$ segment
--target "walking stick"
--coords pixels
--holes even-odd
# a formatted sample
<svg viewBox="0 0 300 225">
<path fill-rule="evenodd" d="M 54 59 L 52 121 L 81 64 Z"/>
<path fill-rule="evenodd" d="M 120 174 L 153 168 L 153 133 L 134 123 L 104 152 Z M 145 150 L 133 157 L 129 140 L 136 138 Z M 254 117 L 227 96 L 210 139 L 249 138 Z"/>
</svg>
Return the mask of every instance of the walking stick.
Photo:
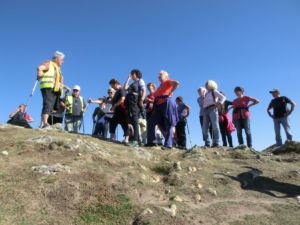
<svg viewBox="0 0 300 225">
<path fill-rule="evenodd" d="M 187 128 L 190 142 L 191 149 L 193 147 L 192 145 L 192 141 L 191 138 L 190 131 L 188 123 L 188 120 L 187 123 Z"/>
<path fill-rule="evenodd" d="M 25 111 L 26 112 L 28 107 L 30 103 L 31 98 L 32 98 L 36 88 L 39 81 L 38 79 L 37 79 L 34 84 L 33 88 L 27 100 Z"/>
<path fill-rule="evenodd" d="M 91 103 L 88 103 L 83 113 L 82 118 L 82 124 L 83 132 L 85 135 L 85 131 L 84 120 L 84 115 L 86 112 L 90 104 Z"/>
</svg>

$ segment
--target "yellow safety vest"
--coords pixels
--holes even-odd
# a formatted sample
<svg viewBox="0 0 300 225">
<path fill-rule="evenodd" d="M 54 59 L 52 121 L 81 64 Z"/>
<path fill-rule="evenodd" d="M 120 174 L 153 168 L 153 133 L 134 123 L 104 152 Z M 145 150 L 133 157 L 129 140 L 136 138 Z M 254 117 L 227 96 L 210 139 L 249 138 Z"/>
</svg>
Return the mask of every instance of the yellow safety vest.
<svg viewBox="0 0 300 225">
<path fill-rule="evenodd" d="M 40 80 L 40 89 L 49 88 L 54 88 L 56 92 L 59 90 L 60 86 L 60 79 L 61 73 L 60 69 L 54 62 L 50 61 L 49 62 L 49 69 L 44 73 L 42 78 Z"/>
<path fill-rule="evenodd" d="M 71 95 L 67 95 L 66 98 L 66 103 L 65 103 L 66 105 L 69 109 L 67 113 L 68 114 L 72 114 L 73 110 L 72 108 L 73 106 L 73 98 L 75 98 Z M 83 97 L 79 96 L 79 97 L 81 104 L 81 111 L 83 114 L 84 110 L 84 101 Z"/>
</svg>

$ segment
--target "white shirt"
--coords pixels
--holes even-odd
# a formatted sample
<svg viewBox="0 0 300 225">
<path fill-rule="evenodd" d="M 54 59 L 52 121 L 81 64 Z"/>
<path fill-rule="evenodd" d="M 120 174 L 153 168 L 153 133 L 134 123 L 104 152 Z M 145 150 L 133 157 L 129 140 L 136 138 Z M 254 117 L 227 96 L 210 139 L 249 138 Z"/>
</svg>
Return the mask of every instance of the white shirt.
<svg viewBox="0 0 300 225">
<path fill-rule="evenodd" d="M 212 105 L 215 105 L 217 103 L 223 104 L 225 102 L 226 98 L 226 97 L 219 92 L 220 91 L 214 90 L 214 94 L 216 99 L 215 100 L 211 91 L 206 93 L 205 97 L 203 101 L 203 108 L 206 108 Z"/>
</svg>

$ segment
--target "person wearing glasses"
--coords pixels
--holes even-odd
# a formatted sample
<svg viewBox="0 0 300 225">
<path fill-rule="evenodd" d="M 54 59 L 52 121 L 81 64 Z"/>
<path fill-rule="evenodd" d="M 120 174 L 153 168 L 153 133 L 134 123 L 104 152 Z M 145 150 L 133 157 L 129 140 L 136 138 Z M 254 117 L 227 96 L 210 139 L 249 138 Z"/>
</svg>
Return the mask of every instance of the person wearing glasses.
<svg viewBox="0 0 300 225">
<path fill-rule="evenodd" d="M 16 111 L 10 114 L 9 116 L 10 120 L 6 122 L 9 124 L 15 125 L 17 126 L 21 126 L 27 128 L 33 128 L 28 124 L 34 121 L 33 120 L 25 111 L 26 111 L 26 105 L 24 104 L 20 104 L 16 110 Z"/>
<path fill-rule="evenodd" d="M 98 133 L 98 128 L 102 126 L 103 130 L 101 137 L 106 138 L 107 140 L 108 136 L 109 126 L 110 121 L 113 116 L 113 112 L 110 110 L 112 106 L 112 100 L 115 94 L 115 90 L 113 88 L 109 88 L 107 91 L 108 96 L 105 96 L 96 100 L 92 100 L 90 97 L 87 102 L 92 103 L 99 104 L 99 107 L 96 107 L 92 116 L 93 122 L 94 124 L 93 135 L 97 135 L 99 132 Z"/>
<path fill-rule="evenodd" d="M 65 122 L 66 126 L 65 127 L 68 132 L 77 133 L 79 133 L 81 126 L 82 122 L 82 118 L 85 111 L 86 105 L 83 97 L 79 95 L 80 93 L 80 86 L 76 85 L 73 87 L 73 91 L 71 95 L 67 95 L 63 102 L 61 103 L 64 108 L 66 109 Z"/>
</svg>

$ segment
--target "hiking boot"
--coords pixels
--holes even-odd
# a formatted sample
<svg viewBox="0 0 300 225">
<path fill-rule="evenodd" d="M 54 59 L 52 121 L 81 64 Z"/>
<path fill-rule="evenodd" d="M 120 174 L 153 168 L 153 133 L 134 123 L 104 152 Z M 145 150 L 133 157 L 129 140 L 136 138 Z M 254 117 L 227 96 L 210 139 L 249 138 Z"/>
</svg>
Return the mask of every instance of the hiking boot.
<svg viewBox="0 0 300 225">
<path fill-rule="evenodd" d="M 139 143 L 137 141 L 133 141 L 131 142 L 125 143 L 125 146 L 134 147 L 139 147 Z"/>
<path fill-rule="evenodd" d="M 172 147 L 163 146 L 162 148 L 161 146 L 161 150 L 172 150 L 174 148 Z"/>
<path fill-rule="evenodd" d="M 221 146 L 218 144 L 214 144 L 210 147 L 215 148 L 217 148 Z"/>
<path fill-rule="evenodd" d="M 158 145 L 154 143 L 147 143 L 147 144 L 143 146 L 145 147 L 157 147 Z"/>
</svg>

